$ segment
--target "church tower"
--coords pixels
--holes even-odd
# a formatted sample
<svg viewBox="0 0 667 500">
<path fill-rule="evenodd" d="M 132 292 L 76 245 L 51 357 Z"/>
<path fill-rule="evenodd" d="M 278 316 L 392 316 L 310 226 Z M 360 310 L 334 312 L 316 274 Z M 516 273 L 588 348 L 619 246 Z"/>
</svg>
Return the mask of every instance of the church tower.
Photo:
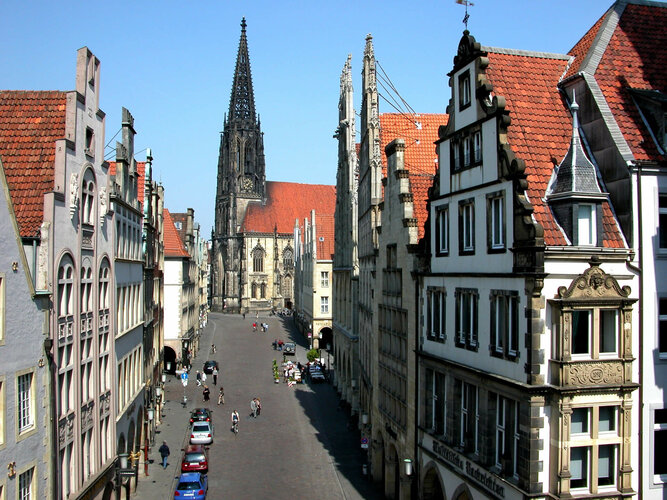
<svg viewBox="0 0 667 500">
<path fill-rule="evenodd" d="M 243 240 L 239 232 L 248 204 L 253 201 L 260 202 L 265 201 L 266 190 L 265 183 L 265 162 L 262 133 L 259 119 L 256 114 L 246 31 L 246 22 L 244 17 L 241 23 L 241 33 L 230 99 L 229 112 L 225 117 L 219 152 L 215 215 L 215 225 L 212 236 L 213 244 L 213 268 L 211 289 L 212 297 L 212 309 L 216 311 L 239 312 L 242 292 L 243 266 L 242 251 Z"/>
</svg>

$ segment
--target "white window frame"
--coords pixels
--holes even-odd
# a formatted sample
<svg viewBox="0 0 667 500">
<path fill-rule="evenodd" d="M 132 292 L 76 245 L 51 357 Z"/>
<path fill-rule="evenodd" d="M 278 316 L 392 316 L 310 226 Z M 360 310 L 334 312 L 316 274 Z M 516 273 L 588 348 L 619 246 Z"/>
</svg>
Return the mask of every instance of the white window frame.
<svg viewBox="0 0 667 500">
<path fill-rule="evenodd" d="M 595 204 L 583 203 L 578 205 L 577 212 L 577 246 L 597 246 L 597 208 Z M 582 208 L 586 213 L 588 214 L 582 214 Z"/>
<path fill-rule="evenodd" d="M 473 132 L 473 163 L 480 163 L 482 160 L 482 134 L 481 130 Z"/>
<path fill-rule="evenodd" d="M 445 254 L 449 252 L 449 205 L 444 205 L 436 208 L 436 219 L 438 238 L 436 242 L 437 248 L 435 253 Z"/>
<path fill-rule="evenodd" d="M 667 434 L 667 418 L 665 418 L 663 423 L 656 417 L 656 413 L 658 410 L 667 414 L 667 409 L 663 408 L 652 408 L 651 414 L 651 418 L 653 430 L 651 438 L 650 472 L 649 473 L 653 479 L 653 484 L 662 484 L 667 483 L 667 471 L 663 474 L 655 474 L 655 454 L 662 454 L 662 450 L 656 450 L 657 442 L 657 433 L 663 433 Z"/>
<path fill-rule="evenodd" d="M 329 297 L 327 296 L 324 296 L 320 297 L 320 303 L 321 311 L 320 309 L 321 314 L 328 314 L 329 312 Z"/>
<path fill-rule="evenodd" d="M 329 272 L 327 271 L 321 271 L 321 282 L 320 284 L 322 288 L 328 288 L 329 286 Z"/>
<path fill-rule="evenodd" d="M 470 136 L 465 136 L 462 141 L 463 149 L 463 167 L 467 167 L 471 165 L 472 153 L 472 147 L 471 140 Z"/>
<path fill-rule="evenodd" d="M 663 233 L 665 234 L 664 239 L 667 240 L 667 224 L 664 228 L 661 222 L 667 222 L 667 193 L 658 193 L 658 232 L 657 230 L 658 238 L 658 247 L 661 252 L 667 252 L 667 246 L 662 246 Z"/>
<path fill-rule="evenodd" d="M 17 376 L 17 423 L 18 433 L 22 434 L 29 431 L 34 428 L 35 424 L 34 405 L 34 376 L 33 372 L 29 372 Z"/>
<path fill-rule="evenodd" d="M 667 337 L 667 301 L 667 296 L 658 297 L 658 324 L 656 344 L 660 359 L 667 359 L 667 338 L 662 341 L 661 340 L 661 332 Z"/>
<path fill-rule="evenodd" d="M 17 496 L 18 500 L 34 500 L 35 496 L 34 494 L 35 480 L 35 470 L 33 466 L 25 471 L 19 474 L 18 480 L 17 491 Z"/>
<path fill-rule="evenodd" d="M 504 195 L 495 196 L 490 199 L 490 214 L 491 218 L 490 229 L 491 233 L 490 237 L 492 249 L 501 249 L 505 248 L 504 231 Z"/>
<path fill-rule="evenodd" d="M 462 248 L 464 252 L 474 251 L 475 247 L 474 228 L 474 202 L 468 202 L 461 205 L 462 213 L 461 222 L 463 226 L 462 229 L 462 237 L 463 241 Z"/>
</svg>

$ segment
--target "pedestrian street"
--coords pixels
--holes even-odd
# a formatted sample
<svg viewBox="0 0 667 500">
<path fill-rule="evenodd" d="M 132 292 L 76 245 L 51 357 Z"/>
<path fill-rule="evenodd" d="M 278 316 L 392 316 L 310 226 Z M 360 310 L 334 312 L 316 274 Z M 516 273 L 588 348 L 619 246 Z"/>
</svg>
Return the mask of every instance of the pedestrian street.
<svg viewBox="0 0 667 500">
<path fill-rule="evenodd" d="M 182 451 L 188 443 L 189 416 L 193 409 L 203 407 L 212 408 L 213 442 L 208 449 L 208 499 L 225 498 L 298 498 L 315 495 L 320 499 L 336 499 L 381 498 L 362 474 L 363 457 L 358 429 L 348 427 L 349 413 L 339 407 L 339 399 L 333 386 L 327 383 L 312 384 L 308 381 L 291 386 L 284 382 L 274 383 L 272 369 L 273 359 L 280 365 L 283 360 L 283 352 L 275 350 L 272 345 L 275 339 L 297 342 L 296 355 L 285 358 L 306 363 L 307 341 L 294 327 L 292 317 L 269 316 L 257 318 L 212 313 L 201 337 L 199 351 L 193 360 L 186 387 L 177 375 L 169 376 L 165 387 L 166 401 L 163 420 L 150 454 L 149 477 L 140 477 L 135 498 L 172 498 L 180 471 Z M 210 373 L 199 387 L 195 375 L 208 359 L 219 362 L 219 374 L 216 386 Z M 158 448 L 165 439 L 170 449 L 167 469 L 162 469 Z M 238 435 L 231 432 L 231 412 L 236 409 L 240 416 Z M 251 403 L 254 397 L 261 400 L 261 412 L 256 418 L 252 418 Z M 269 325 L 268 332 L 253 331 L 253 321 Z M 219 387 L 224 386 L 225 404 L 218 405 Z M 205 404 L 203 395 L 204 383 L 212 394 Z M 216 345 L 216 354 L 211 354 L 211 343 Z"/>
</svg>

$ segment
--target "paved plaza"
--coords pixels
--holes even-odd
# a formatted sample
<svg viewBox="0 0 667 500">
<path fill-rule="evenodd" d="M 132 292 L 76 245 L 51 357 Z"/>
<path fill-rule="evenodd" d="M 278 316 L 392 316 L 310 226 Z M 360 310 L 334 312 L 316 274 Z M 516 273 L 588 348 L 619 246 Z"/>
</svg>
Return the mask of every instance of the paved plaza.
<svg viewBox="0 0 667 500">
<path fill-rule="evenodd" d="M 166 401 L 163 413 L 163 420 L 150 453 L 149 477 L 141 475 L 133 497 L 147 500 L 172 498 L 180 468 L 181 449 L 186 445 L 189 411 L 196 407 L 206 406 L 213 409 L 214 441 L 209 450 L 209 499 L 259 499 L 318 498 L 318 500 L 337 499 L 382 498 L 361 474 L 363 459 L 359 444 L 360 435 L 356 429 L 348 429 L 348 414 L 338 407 L 339 398 L 330 384 L 301 384 L 291 387 L 283 383 L 275 384 L 272 375 L 272 360 L 282 361 L 282 353 L 272 349 L 274 338 L 297 342 L 297 353 L 293 360 L 306 362 L 307 340 L 294 328 L 292 319 L 275 316 L 245 317 L 212 313 L 202 335 L 199 352 L 193 362 L 188 385 L 185 389 L 176 377 L 168 377 L 165 389 Z M 206 383 L 211 390 L 211 402 L 203 403 L 202 388 L 196 386 L 195 373 L 207 359 L 216 359 L 221 367 L 217 387 L 209 374 Z M 171 449 L 168 468 L 163 470 L 157 449 L 164 439 Z M 236 408 L 241 416 L 238 436 L 230 432 L 231 413 Z M 261 397 L 262 413 L 256 418 L 251 417 L 250 402 L 253 397 Z M 269 323 L 269 332 L 253 332 L 252 325 L 254 321 Z M 221 383 L 225 390 L 225 405 L 217 406 L 217 393 Z M 216 343 L 217 354 L 209 354 L 210 343 Z M 182 405 L 184 391 L 188 399 L 187 405 Z"/>
</svg>

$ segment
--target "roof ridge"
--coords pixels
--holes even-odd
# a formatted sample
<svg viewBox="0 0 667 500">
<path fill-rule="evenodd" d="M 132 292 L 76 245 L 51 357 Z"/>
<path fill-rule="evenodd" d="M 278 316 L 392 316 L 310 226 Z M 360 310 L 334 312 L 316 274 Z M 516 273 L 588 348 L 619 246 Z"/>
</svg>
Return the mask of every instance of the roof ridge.
<svg viewBox="0 0 667 500">
<path fill-rule="evenodd" d="M 579 68 L 578 73 L 585 72 L 594 74 L 619 23 L 621 17 L 628 3 L 628 0 L 619 0 L 608 9 L 603 16 L 604 19 L 601 26 L 593 40 Z"/>
<path fill-rule="evenodd" d="M 570 56 L 568 54 L 552 53 L 548 52 L 534 51 L 496 47 L 483 46 L 480 48 L 484 51 L 500 54 L 513 55 L 541 58 L 564 60 L 568 60 Z"/>
</svg>

